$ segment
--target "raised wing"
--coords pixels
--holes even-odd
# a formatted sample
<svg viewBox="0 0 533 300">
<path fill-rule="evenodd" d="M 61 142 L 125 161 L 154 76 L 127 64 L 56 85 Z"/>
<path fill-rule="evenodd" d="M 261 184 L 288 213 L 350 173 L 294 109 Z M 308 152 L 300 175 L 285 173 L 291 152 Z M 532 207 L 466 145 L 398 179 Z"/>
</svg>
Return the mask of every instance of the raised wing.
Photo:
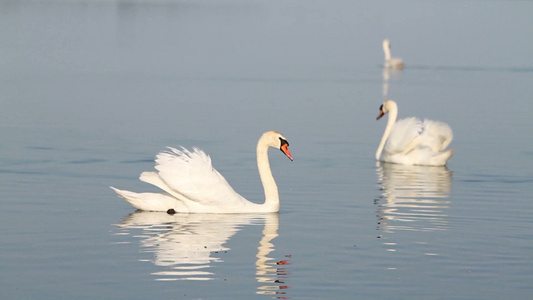
<svg viewBox="0 0 533 300">
<path fill-rule="evenodd" d="M 241 204 L 245 199 L 233 190 L 233 189 L 222 175 L 216 170 L 212 166 L 210 157 L 206 153 L 196 147 L 191 151 L 184 148 L 178 149 L 169 147 L 167 151 L 159 153 L 156 158 L 156 169 L 160 178 L 166 185 L 170 189 L 178 194 L 183 196 L 187 206 L 192 207 L 199 207 L 203 206 L 216 207 L 228 207 Z"/>
</svg>

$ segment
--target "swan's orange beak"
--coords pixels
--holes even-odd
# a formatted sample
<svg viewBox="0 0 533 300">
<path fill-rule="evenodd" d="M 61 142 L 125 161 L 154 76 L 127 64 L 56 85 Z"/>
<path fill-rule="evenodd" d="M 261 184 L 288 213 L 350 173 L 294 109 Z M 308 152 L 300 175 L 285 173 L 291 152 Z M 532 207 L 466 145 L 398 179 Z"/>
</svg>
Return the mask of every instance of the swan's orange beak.
<svg viewBox="0 0 533 300">
<path fill-rule="evenodd" d="M 293 161 L 293 158 L 289 150 L 288 145 L 286 142 L 285 144 L 283 144 L 280 148 L 281 151 L 292 161 Z"/>
<path fill-rule="evenodd" d="M 379 120 L 384 114 L 383 110 L 380 110 L 380 111 L 376 119 L 377 120 Z"/>
</svg>

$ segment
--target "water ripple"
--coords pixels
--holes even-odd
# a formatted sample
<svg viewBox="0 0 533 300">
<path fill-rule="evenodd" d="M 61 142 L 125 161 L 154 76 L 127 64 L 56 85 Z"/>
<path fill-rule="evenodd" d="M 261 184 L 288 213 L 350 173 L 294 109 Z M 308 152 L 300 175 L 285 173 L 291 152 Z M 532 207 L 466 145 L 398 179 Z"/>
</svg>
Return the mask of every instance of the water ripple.
<svg viewBox="0 0 533 300">
<path fill-rule="evenodd" d="M 431 231 L 447 229 L 448 224 L 446 210 L 450 207 L 449 195 L 452 183 L 451 179 L 452 173 L 445 167 L 406 166 L 384 163 L 377 166 L 378 180 L 382 193 L 374 202 L 378 207 L 378 229 L 387 233 L 393 233 L 398 230 L 411 231 Z"/>
</svg>

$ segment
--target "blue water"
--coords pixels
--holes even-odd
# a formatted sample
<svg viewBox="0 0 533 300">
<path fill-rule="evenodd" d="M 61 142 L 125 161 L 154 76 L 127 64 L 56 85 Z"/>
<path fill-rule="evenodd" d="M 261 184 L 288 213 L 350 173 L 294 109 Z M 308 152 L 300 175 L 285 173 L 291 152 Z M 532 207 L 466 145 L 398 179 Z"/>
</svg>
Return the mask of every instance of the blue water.
<svg viewBox="0 0 533 300">
<path fill-rule="evenodd" d="M 351 1 L 4 1 L 0 2 L 0 167 L 0 299 L 270 299 L 527 299 L 533 297 L 533 203 L 533 147 L 531 132 L 533 62 L 532 3 L 524 1 L 381 1 L 363 4 Z M 108 189 L 110 185 L 133 191 L 158 191 L 137 179 L 140 172 L 153 169 L 155 154 L 167 146 L 198 146 L 211 155 L 214 166 L 238 192 L 256 203 L 264 200 L 255 164 L 255 142 L 265 130 L 279 130 L 289 139 L 293 163 L 277 151 L 270 151 L 271 165 L 280 190 L 281 208 L 280 214 L 190 215 L 138 212 Z M 445 121 L 454 129 L 454 157 L 445 168 L 409 167 L 375 163 L 374 155 L 386 122 L 374 120 L 385 96 L 399 103 L 399 118 L 413 116 Z M 381 42 L 386 36 L 392 40 L 392 54 L 406 61 L 404 71 L 384 72 Z"/>
</svg>

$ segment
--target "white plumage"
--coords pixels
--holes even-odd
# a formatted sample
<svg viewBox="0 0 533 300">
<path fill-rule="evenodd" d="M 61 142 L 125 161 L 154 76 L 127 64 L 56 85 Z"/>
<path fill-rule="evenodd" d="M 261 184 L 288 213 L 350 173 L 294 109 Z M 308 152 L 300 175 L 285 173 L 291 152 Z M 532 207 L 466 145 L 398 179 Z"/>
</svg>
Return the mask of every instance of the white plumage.
<svg viewBox="0 0 533 300">
<path fill-rule="evenodd" d="M 441 166 L 446 164 L 453 154 L 453 149 L 445 150 L 451 142 L 453 138 L 453 134 L 451 129 L 448 124 L 442 122 L 429 120 L 421 120 L 413 117 L 400 120 L 396 122 L 398 112 L 397 105 L 393 100 L 386 100 L 380 108 L 380 113 L 377 119 L 381 118 L 384 114 L 389 113 L 389 119 L 381 141 L 376 152 L 375 160 L 406 165 L 422 165 Z"/>
<path fill-rule="evenodd" d="M 385 68 L 396 69 L 403 69 L 404 67 L 404 63 L 402 59 L 400 58 L 395 57 L 391 57 L 391 44 L 389 40 L 388 39 L 384 39 L 382 44 L 384 52 L 385 57 L 384 66 Z"/>
<path fill-rule="evenodd" d="M 292 157 L 288 149 L 288 143 L 281 133 L 274 131 L 268 131 L 259 139 L 257 147 L 257 158 L 258 168 L 265 192 L 265 203 L 257 204 L 247 200 L 236 192 L 219 172 L 213 168 L 210 157 L 200 149 L 194 148 L 190 151 L 184 148 L 178 149 L 170 147 L 156 156 L 156 171 L 150 172 L 143 172 L 140 176 L 140 180 L 155 185 L 166 193 L 137 193 L 121 190 L 111 187 L 120 196 L 137 209 L 149 211 L 169 211 L 195 213 L 232 213 L 255 212 L 279 212 L 279 197 L 276 184 L 271 173 L 267 151 L 269 147 L 280 148 L 292 161 Z"/>
</svg>

